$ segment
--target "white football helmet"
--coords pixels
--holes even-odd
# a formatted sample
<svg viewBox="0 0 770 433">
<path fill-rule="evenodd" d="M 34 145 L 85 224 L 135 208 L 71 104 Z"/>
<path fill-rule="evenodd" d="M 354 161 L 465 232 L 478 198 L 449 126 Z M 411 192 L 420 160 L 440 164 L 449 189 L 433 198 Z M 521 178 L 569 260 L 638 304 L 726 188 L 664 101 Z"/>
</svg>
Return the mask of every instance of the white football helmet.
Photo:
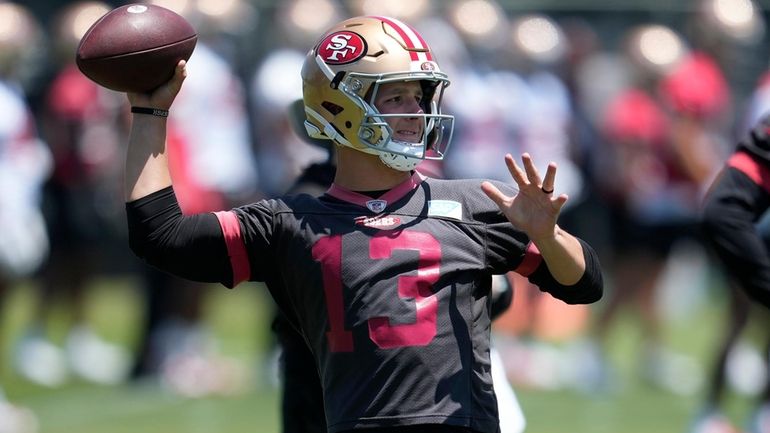
<svg viewBox="0 0 770 433">
<path fill-rule="evenodd" d="M 327 139 L 363 152 L 377 155 L 389 167 L 403 171 L 413 170 L 423 159 L 442 160 L 450 142 L 455 117 L 441 113 L 441 105 L 444 89 L 450 84 L 446 73 L 441 72 L 432 52 L 421 36 L 412 28 L 396 19 L 378 16 L 365 16 L 345 20 L 326 32 L 307 56 L 302 69 L 303 94 L 306 116 L 305 127 L 311 137 Z M 423 89 L 422 113 L 381 114 L 373 104 L 381 84 L 395 81 L 419 81 Z M 422 140 L 416 143 L 395 140 L 391 128 L 385 120 L 390 117 L 422 118 L 424 123 Z"/>
</svg>

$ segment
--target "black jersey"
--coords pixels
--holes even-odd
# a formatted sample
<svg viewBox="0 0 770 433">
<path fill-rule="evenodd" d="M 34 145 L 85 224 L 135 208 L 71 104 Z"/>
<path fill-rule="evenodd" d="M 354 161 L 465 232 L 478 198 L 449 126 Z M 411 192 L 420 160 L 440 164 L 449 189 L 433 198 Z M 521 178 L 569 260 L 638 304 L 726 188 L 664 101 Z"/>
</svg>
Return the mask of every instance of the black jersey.
<svg viewBox="0 0 770 433">
<path fill-rule="evenodd" d="M 725 266 L 727 273 L 754 299 L 770 308 L 770 254 L 766 239 L 759 233 L 756 224 L 770 206 L 770 117 L 766 117 L 754 128 L 746 139 L 739 143 L 735 153 L 729 158 L 723 171 L 711 187 L 704 201 L 703 222 L 706 237 Z"/>
<path fill-rule="evenodd" d="M 588 270 L 575 286 L 561 286 L 552 277 L 534 245 L 502 215 L 495 203 L 480 191 L 480 181 L 427 179 L 416 173 L 412 178 L 376 199 L 334 186 L 322 197 L 301 195 L 263 201 L 216 214 L 225 237 L 232 270 L 221 274 L 221 282 L 232 286 L 243 280 L 264 281 L 286 317 L 301 330 L 313 352 L 324 389 L 324 405 L 330 433 L 358 428 L 430 424 L 463 426 L 482 432 L 498 431 L 497 407 L 491 379 L 489 352 L 491 275 L 516 270 L 541 288 L 570 303 L 595 302 L 601 295 L 601 275 L 594 252 L 583 242 Z M 137 245 L 145 240 L 180 238 L 168 234 L 169 223 L 157 224 L 157 231 L 138 228 L 143 240 L 134 242 L 139 254 L 146 249 Z M 129 221 L 149 221 L 153 218 L 136 215 L 129 208 Z M 172 252 L 167 249 L 155 256 L 161 263 Z M 515 194 L 509 185 L 496 184 L 504 193 Z M 212 256 L 213 269 L 222 261 Z"/>
</svg>

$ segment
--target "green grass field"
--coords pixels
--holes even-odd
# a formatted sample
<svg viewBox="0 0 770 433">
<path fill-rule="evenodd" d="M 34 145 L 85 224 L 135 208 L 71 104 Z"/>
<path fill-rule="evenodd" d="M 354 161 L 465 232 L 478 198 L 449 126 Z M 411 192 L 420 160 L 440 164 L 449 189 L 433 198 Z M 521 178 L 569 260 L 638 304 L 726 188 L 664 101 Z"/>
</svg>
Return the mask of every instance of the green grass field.
<svg viewBox="0 0 770 433">
<path fill-rule="evenodd" d="M 32 409 L 39 418 L 42 433 L 219 433 L 270 433 L 279 431 L 277 390 L 257 374 L 250 389 L 242 395 L 199 399 L 182 399 L 153 384 L 110 386 L 97 386 L 75 381 L 53 390 L 31 384 L 18 377 L 10 367 L 10 353 L 12 344 L 32 315 L 33 290 L 27 283 L 14 288 L 0 317 L 3 355 L 0 371 L 3 386 L 10 399 Z M 623 388 L 609 395 L 592 395 L 571 391 L 516 390 L 527 417 L 529 433 L 673 433 L 684 432 L 700 400 L 700 395 L 680 397 L 654 389 L 641 382 L 635 375 L 638 331 L 630 319 L 619 324 L 612 334 L 612 357 L 623 380 Z M 254 286 L 246 286 L 232 291 L 215 287 L 208 302 L 210 326 L 220 341 L 222 353 L 242 360 L 259 372 L 265 356 L 259 351 L 268 345 L 267 318 L 269 314 L 266 294 Z M 133 324 L 141 317 L 140 303 L 132 288 L 132 279 L 101 279 L 94 283 L 89 301 L 89 319 L 106 339 L 133 347 L 137 339 Z M 671 324 L 666 332 L 671 346 L 701 360 L 706 368 L 723 320 L 720 302 L 713 302 L 693 313 L 684 321 Z M 727 406 L 729 415 L 740 425 L 749 409 L 749 398 L 732 396 Z M 63 312 L 50 327 L 52 335 L 64 335 L 60 325 L 67 320 Z"/>
</svg>

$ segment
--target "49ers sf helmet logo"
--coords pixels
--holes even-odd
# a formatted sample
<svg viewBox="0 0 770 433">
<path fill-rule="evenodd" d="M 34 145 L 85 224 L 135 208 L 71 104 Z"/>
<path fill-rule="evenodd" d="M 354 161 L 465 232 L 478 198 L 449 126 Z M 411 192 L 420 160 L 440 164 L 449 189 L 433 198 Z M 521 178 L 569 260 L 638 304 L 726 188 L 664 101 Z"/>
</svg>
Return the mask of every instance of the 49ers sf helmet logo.
<svg viewBox="0 0 770 433">
<path fill-rule="evenodd" d="M 365 40 L 359 35 L 353 32 L 347 31 L 339 31 L 329 35 L 322 40 L 317 49 L 317 54 L 321 56 L 325 63 L 338 65 L 350 63 L 355 61 L 362 57 L 367 51 L 367 45 Z"/>
</svg>

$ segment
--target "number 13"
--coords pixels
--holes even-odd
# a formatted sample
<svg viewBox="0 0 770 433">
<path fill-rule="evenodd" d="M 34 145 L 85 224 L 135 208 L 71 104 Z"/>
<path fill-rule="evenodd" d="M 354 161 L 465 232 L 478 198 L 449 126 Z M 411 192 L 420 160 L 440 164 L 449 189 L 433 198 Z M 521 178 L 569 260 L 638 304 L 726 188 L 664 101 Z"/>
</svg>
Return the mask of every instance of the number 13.
<svg viewBox="0 0 770 433">
<path fill-rule="evenodd" d="M 373 317 L 368 319 L 369 338 L 379 347 L 384 349 L 409 346 L 425 346 L 436 336 L 436 324 L 438 303 L 432 287 L 439 277 L 441 250 L 439 242 L 429 233 L 402 231 L 395 235 L 389 231 L 369 239 L 370 258 L 383 260 L 390 258 L 394 250 L 418 250 L 417 275 L 403 275 L 398 277 L 398 293 L 401 298 L 413 298 L 416 310 L 416 322 L 411 324 L 391 325 L 388 317 Z M 342 278 L 342 239 L 339 234 L 319 239 L 312 248 L 313 258 L 322 264 L 323 282 L 330 328 L 327 332 L 327 340 L 331 352 L 351 352 L 354 348 L 351 331 L 345 329 L 344 316 L 345 311 Z"/>
</svg>

